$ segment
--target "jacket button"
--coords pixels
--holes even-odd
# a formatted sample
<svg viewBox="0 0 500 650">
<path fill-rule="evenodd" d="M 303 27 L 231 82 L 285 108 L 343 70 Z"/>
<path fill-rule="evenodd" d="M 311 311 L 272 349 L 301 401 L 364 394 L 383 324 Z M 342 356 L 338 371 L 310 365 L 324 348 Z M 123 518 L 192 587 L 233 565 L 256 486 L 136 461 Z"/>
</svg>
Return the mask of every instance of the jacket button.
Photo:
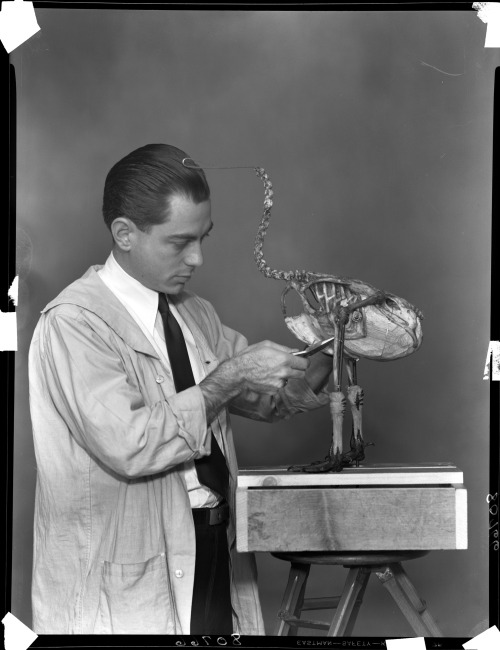
<svg viewBox="0 0 500 650">
<path fill-rule="evenodd" d="M 175 570 L 175 576 L 178 578 L 182 578 L 184 574 L 183 570 L 179 569 Z"/>
<path fill-rule="evenodd" d="M 164 377 L 161 375 L 160 375 L 156 377 L 156 382 L 158 383 L 162 383 L 164 381 Z"/>
</svg>

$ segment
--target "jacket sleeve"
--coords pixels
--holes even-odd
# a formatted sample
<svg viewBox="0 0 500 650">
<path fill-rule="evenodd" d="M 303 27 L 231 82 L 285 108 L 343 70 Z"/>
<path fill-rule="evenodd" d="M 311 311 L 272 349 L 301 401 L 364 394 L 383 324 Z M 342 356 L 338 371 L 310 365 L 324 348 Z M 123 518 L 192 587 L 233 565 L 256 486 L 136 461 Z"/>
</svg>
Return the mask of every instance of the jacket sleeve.
<svg viewBox="0 0 500 650">
<path fill-rule="evenodd" d="M 264 395 L 251 390 L 246 391 L 232 401 L 229 407 L 231 413 L 252 419 L 270 422 L 281 419 L 287 419 L 293 415 L 318 408 L 330 402 L 326 388 L 315 394 L 305 379 L 291 379 L 284 388 L 279 390 L 275 395 Z M 205 300 L 199 299 L 203 304 L 205 311 L 210 323 L 211 336 L 217 358 L 222 362 L 236 355 L 248 347 L 248 341 L 242 334 L 222 324 L 217 314 L 211 304 Z"/>
<path fill-rule="evenodd" d="M 210 453 L 210 438 L 207 434 L 205 405 L 201 390 L 195 386 L 151 405 L 147 405 L 136 383 L 128 374 L 118 350 L 89 324 L 84 316 L 75 317 L 71 314 L 49 312 L 46 317 L 40 356 L 40 368 L 53 403 L 77 443 L 96 459 L 120 475 L 131 478 L 149 475 L 166 470 L 184 462 Z"/>
</svg>

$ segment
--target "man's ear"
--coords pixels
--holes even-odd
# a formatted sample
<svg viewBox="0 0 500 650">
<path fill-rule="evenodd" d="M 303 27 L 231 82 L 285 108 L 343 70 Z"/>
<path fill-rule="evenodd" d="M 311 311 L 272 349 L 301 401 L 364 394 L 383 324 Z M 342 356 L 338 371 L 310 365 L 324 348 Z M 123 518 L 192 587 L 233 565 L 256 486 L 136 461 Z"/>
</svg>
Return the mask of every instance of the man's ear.
<svg viewBox="0 0 500 650">
<path fill-rule="evenodd" d="M 124 217 L 118 217 L 111 223 L 111 232 L 115 243 L 118 248 L 124 252 L 128 252 L 131 247 L 131 240 L 133 237 L 136 228 L 132 221 Z"/>
</svg>

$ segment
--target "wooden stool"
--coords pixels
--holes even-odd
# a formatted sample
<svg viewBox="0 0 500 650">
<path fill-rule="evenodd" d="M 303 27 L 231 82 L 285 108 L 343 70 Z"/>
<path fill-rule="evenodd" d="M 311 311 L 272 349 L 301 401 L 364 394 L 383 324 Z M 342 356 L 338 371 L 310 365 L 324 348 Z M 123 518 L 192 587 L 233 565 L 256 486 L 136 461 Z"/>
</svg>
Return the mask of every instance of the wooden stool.
<svg viewBox="0 0 500 650">
<path fill-rule="evenodd" d="M 352 631 L 359 611 L 370 574 L 375 573 L 403 613 L 417 636 L 438 637 L 443 636 L 434 620 L 426 608 L 425 602 L 421 600 L 403 568 L 401 562 L 424 556 L 428 551 L 385 552 L 374 551 L 370 552 L 324 552 L 272 553 L 275 557 L 291 562 L 291 567 L 274 634 L 281 636 L 296 636 L 298 627 L 327 630 L 327 636 L 352 636 Z M 341 565 L 349 570 L 342 594 L 337 597 L 305 598 L 306 584 L 312 564 L 327 565 Z M 300 619 L 301 612 L 307 610 L 336 609 L 332 624 L 314 620 Z"/>
</svg>

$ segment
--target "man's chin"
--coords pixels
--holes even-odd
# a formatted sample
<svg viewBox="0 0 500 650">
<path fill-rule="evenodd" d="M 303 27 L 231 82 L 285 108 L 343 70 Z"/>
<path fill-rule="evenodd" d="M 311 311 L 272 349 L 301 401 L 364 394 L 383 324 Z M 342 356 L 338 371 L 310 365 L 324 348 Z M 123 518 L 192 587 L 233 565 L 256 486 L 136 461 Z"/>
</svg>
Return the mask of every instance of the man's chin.
<svg viewBox="0 0 500 650">
<path fill-rule="evenodd" d="M 180 293 L 184 290 L 186 283 L 187 285 L 187 280 L 177 280 L 179 281 L 174 281 L 170 283 L 165 292 L 168 295 L 175 295 Z"/>
</svg>

